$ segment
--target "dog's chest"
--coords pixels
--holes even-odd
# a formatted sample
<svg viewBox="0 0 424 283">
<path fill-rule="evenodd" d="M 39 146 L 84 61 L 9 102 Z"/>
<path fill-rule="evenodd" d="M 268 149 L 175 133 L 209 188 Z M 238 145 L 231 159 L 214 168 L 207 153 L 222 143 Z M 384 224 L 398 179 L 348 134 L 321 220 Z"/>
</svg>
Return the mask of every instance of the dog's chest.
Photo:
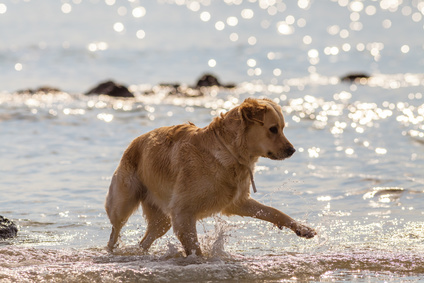
<svg viewBox="0 0 424 283">
<path fill-rule="evenodd" d="M 226 173 L 223 177 L 224 179 L 225 187 L 223 188 L 227 193 L 225 194 L 229 202 L 237 201 L 237 200 L 247 196 L 249 194 L 250 178 L 249 172 L 247 168 L 240 166 L 234 166 L 226 169 Z"/>
</svg>

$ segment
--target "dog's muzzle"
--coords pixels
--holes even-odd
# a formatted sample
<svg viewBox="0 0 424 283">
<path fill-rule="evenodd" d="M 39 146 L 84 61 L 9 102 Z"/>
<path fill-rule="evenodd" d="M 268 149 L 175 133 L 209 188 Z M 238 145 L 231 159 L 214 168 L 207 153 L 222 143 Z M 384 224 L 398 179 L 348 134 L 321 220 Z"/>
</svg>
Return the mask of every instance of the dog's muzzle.
<svg viewBox="0 0 424 283">
<path fill-rule="evenodd" d="M 290 148 L 286 148 L 277 153 L 269 152 L 268 153 L 266 157 L 267 157 L 274 160 L 282 160 L 291 157 L 296 151 L 294 147 L 288 147 Z"/>
<path fill-rule="evenodd" d="M 287 155 L 287 158 L 292 156 L 296 151 L 297 150 L 293 147 L 291 147 L 285 150 L 285 151 Z"/>
</svg>

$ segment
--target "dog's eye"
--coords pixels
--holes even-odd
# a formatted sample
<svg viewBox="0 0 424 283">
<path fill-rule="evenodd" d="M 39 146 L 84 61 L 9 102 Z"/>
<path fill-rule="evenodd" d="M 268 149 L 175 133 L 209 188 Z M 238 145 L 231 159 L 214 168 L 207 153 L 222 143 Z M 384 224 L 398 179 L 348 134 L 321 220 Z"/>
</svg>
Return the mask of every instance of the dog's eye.
<svg viewBox="0 0 424 283">
<path fill-rule="evenodd" d="M 276 134 L 278 133 L 278 128 L 276 126 L 272 126 L 274 127 L 269 128 L 269 130 L 271 133 Z"/>
</svg>

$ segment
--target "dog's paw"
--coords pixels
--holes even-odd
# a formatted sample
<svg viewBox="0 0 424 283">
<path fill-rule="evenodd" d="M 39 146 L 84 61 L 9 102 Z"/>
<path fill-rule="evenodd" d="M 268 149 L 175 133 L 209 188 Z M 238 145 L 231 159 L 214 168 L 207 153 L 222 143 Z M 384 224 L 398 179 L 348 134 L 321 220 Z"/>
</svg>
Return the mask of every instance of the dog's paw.
<svg viewBox="0 0 424 283">
<path fill-rule="evenodd" d="M 296 236 L 303 237 L 309 239 L 314 237 L 318 233 L 313 229 L 308 227 L 301 224 L 297 223 L 294 228 L 293 231 L 298 235 Z"/>
</svg>

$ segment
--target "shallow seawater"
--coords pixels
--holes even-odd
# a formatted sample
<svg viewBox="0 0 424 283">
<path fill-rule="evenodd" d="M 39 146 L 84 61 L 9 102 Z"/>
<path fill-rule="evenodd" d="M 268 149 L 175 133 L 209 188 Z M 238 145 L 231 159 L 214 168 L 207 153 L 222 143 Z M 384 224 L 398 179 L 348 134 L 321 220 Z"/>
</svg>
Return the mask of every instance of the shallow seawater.
<svg viewBox="0 0 424 283">
<path fill-rule="evenodd" d="M 189 98 L 166 96 L 160 93 L 148 96 L 138 94 L 133 100 L 63 94 L 27 95 L 3 94 L 0 101 L 2 174 L 2 199 L 0 213 L 14 219 L 21 229 L 17 238 L 1 242 L 0 251 L 1 264 L 0 277 L 5 280 L 40 281 L 159 281 L 273 281 L 277 280 L 346 281 L 416 281 L 424 276 L 424 228 L 423 215 L 424 191 L 423 184 L 424 154 L 422 133 L 423 101 L 390 90 L 384 97 L 378 96 L 382 88 L 366 85 L 339 84 L 316 86 L 306 85 L 303 90 L 286 93 L 269 92 L 266 85 L 242 85 L 231 91 L 213 89 L 203 97 Z M 319 236 L 310 240 L 301 239 L 288 230 L 281 231 L 270 224 L 247 218 L 218 216 L 200 221 L 198 227 L 205 258 L 184 257 L 179 242 L 171 232 L 157 241 L 146 255 L 136 247 L 146 227 L 140 211 L 133 216 L 123 231 L 120 248 L 111 254 L 104 249 L 111 229 L 102 205 L 110 179 L 124 149 L 133 138 L 158 126 L 192 121 L 202 127 L 221 111 L 226 111 L 249 96 L 274 98 L 283 108 L 287 123 L 286 134 L 297 148 L 297 153 L 285 162 L 260 159 L 255 174 L 258 193 L 252 195 L 259 201 L 277 208 L 317 229 Z M 263 89 L 256 93 L 248 92 L 252 87 Z"/>
<path fill-rule="evenodd" d="M 417 1 L 167 1 L 41 1 L 13 1 L 0 2 L 0 150 L 0 214 L 16 222 L 20 229 L 16 238 L 0 241 L 0 282 L 299 282 L 416 282 L 424 280 L 424 146 L 423 1 Z M 123 152 L 132 139 L 156 127 L 191 122 L 203 128 L 216 116 L 239 104 L 247 97 L 268 97 L 282 106 L 287 125 L 285 133 L 298 151 L 286 161 L 259 160 L 254 174 L 258 192 L 252 197 L 282 211 L 317 230 L 318 236 L 309 240 L 299 238 L 292 232 L 255 219 L 217 216 L 199 221 L 197 228 L 205 257 L 184 257 L 181 245 L 171 231 L 155 242 L 149 252 L 143 253 L 138 247 L 146 226 L 141 210 L 134 214 L 122 231 L 120 247 L 111 254 L 105 249 L 111 228 L 103 206 L 110 180 Z M 202 97 L 168 96 L 168 89 L 155 87 L 158 83 L 178 81 L 190 85 L 204 71 L 216 73 L 223 83 L 236 82 L 235 89 L 210 88 Z M 129 86 L 136 98 L 123 99 L 81 94 L 98 82 L 111 77 Z M 60 93 L 16 94 L 16 90 L 47 85 L 62 88 Z M 341 82 L 340 77 L 349 72 L 367 72 L 373 77 L 353 84 Z M 146 95 L 144 90 L 157 89 L 155 94 Z M 48 18 L 34 12 L 40 8 Z"/>
</svg>

